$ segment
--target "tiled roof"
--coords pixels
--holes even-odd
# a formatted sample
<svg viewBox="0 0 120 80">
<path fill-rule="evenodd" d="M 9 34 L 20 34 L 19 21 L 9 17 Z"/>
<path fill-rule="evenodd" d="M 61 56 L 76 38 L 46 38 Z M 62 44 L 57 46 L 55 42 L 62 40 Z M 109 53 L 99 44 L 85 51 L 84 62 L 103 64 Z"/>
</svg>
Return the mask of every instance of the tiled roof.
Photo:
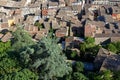
<svg viewBox="0 0 120 80">
<path fill-rule="evenodd" d="M 0 6 L 5 6 L 7 4 L 7 0 L 0 0 Z"/>
<path fill-rule="evenodd" d="M 99 38 L 110 37 L 120 37 L 120 34 L 119 33 L 115 34 L 117 33 L 113 33 L 109 34 L 95 34 L 95 38 Z"/>
<path fill-rule="evenodd" d="M 12 1 L 12 0 L 10 0 L 9 1 L 7 0 L 7 2 L 5 2 L 6 0 L 4 1 L 2 0 L 3 1 L 2 3 L 4 3 L 4 4 L 0 4 L 1 6 L 6 6 L 6 7 L 18 7 L 19 8 L 19 7 L 23 7 L 25 4 L 26 1 L 25 0 L 21 0 L 20 2 L 17 2 L 17 1 Z M 1 2 L 1 1 L 0 2 Z"/>
<path fill-rule="evenodd" d="M 111 55 L 106 58 L 103 63 L 100 69 L 100 70 L 104 70 L 108 69 L 111 70 L 116 71 L 120 70 L 120 56 L 116 54 L 112 55 Z"/>
<path fill-rule="evenodd" d="M 4 37 L 2 36 L 4 35 L 0 33 L 0 38 Z"/>
<path fill-rule="evenodd" d="M 72 36 L 67 38 L 66 37 L 65 42 L 69 43 L 73 41 L 74 37 L 73 38 Z"/>
<path fill-rule="evenodd" d="M 1 40 L 2 42 L 6 42 L 10 40 L 12 38 L 12 34 L 9 32 L 7 33 L 3 36 Z"/>
<path fill-rule="evenodd" d="M 56 20 L 52 20 L 52 27 L 53 29 L 57 29 L 60 28 L 60 27 L 57 21 Z"/>
<path fill-rule="evenodd" d="M 2 23 L 1 22 L 0 27 L 4 29 L 4 28 L 8 28 L 8 23 Z"/>
<path fill-rule="evenodd" d="M 58 37 L 62 37 L 66 36 L 67 30 L 66 28 L 61 28 L 63 29 L 56 30 L 55 34 L 57 38 Z"/>
<path fill-rule="evenodd" d="M 49 1 L 48 5 L 49 3 L 49 6 L 58 6 L 58 2 L 53 2 Z"/>
<path fill-rule="evenodd" d="M 103 63 L 103 62 L 107 57 L 108 56 L 113 54 L 115 54 L 103 48 L 100 48 L 96 57 L 94 61 L 95 65 L 96 70 L 97 69 L 101 69 L 100 68 Z"/>
<path fill-rule="evenodd" d="M 47 9 L 43 9 L 42 12 L 42 16 L 47 16 L 48 14 L 48 10 Z"/>
<path fill-rule="evenodd" d="M 23 28 L 27 31 L 32 31 L 35 32 L 33 31 L 37 32 L 38 31 L 38 27 L 36 26 L 26 26 Z"/>
<path fill-rule="evenodd" d="M 35 39 L 39 40 L 43 37 L 47 35 L 47 30 L 41 30 L 38 32 L 37 33 L 35 37 Z"/>
<path fill-rule="evenodd" d="M 49 31 L 50 27 L 50 23 L 48 22 L 44 22 L 43 24 L 46 30 L 47 28 Z"/>
</svg>

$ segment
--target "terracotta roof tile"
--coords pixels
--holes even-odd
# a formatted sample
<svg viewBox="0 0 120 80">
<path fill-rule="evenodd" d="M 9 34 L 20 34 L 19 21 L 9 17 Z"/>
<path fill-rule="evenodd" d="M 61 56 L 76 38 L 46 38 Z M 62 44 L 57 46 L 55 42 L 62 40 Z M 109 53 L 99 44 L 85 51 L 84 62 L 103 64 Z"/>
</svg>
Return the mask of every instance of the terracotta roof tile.
<svg viewBox="0 0 120 80">
<path fill-rule="evenodd" d="M 7 33 L 3 36 L 1 40 L 2 42 L 6 42 L 10 40 L 12 38 L 12 34 L 9 32 Z"/>
<path fill-rule="evenodd" d="M 62 37 L 66 36 L 67 30 L 68 29 L 63 28 L 59 30 L 56 30 L 55 34 L 57 38 L 58 37 Z"/>
<path fill-rule="evenodd" d="M 1 28 L 4 28 L 2 29 L 7 28 L 8 28 L 8 23 L 2 23 L 0 24 Z"/>
<path fill-rule="evenodd" d="M 42 10 L 42 14 L 43 16 L 47 16 L 48 15 L 48 11 L 49 10 L 46 9 Z"/>
<path fill-rule="evenodd" d="M 73 41 L 74 37 L 69 37 L 65 39 L 66 40 L 64 41 L 69 43 Z"/>
<path fill-rule="evenodd" d="M 0 38 L 4 37 L 2 36 L 4 35 L 0 33 Z"/>
</svg>

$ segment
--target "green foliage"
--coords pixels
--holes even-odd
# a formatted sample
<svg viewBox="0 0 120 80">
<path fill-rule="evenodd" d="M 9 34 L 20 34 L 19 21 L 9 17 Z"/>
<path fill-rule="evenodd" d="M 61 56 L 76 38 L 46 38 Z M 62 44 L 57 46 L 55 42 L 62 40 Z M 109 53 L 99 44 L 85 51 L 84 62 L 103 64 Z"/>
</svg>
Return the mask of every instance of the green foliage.
<svg viewBox="0 0 120 80">
<path fill-rule="evenodd" d="M 16 72 L 16 71 L 20 70 L 20 67 L 17 61 L 14 60 L 7 57 L 3 58 L 2 58 L 0 62 L 0 75 L 4 75 L 8 73 Z"/>
<path fill-rule="evenodd" d="M 10 57 L 9 50 L 10 52 L 11 46 L 11 42 L 9 41 L 7 42 L 3 43 L 5 42 L 0 42 L 0 76 L 3 75 L 8 74 L 6 73 L 11 73 L 15 71 L 17 71 L 21 68 L 19 67 L 18 66 L 18 62 Z M 13 55 L 13 54 L 12 53 L 12 55 Z"/>
<path fill-rule="evenodd" d="M 60 46 L 58 45 L 56 40 L 54 39 L 49 38 L 51 37 L 46 37 L 42 39 L 39 44 L 40 44 L 40 48 L 44 49 L 41 51 L 41 50 L 39 51 L 38 49 L 37 54 L 41 55 L 40 56 L 39 59 L 36 60 L 36 62 L 34 62 L 33 67 L 37 68 L 42 65 L 44 66 L 40 68 L 43 70 L 41 71 L 45 74 L 41 74 L 41 78 L 43 77 L 44 80 L 47 79 L 52 79 L 54 77 L 63 77 L 64 75 L 69 73 L 70 70 L 71 72 L 71 68 L 67 65 L 66 60 L 67 59 L 63 53 L 62 54 L 62 50 Z"/>
<path fill-rule="evenodd" d="M 72 51 L 71 55 L 70 53 L 71 57 L 71 58 L 75 58 L 77 56 L 77 52 L 76 51 Z"/>
<path fill-rule="evenodd" d="M 49 35 L 51 37 L 55 37 L 54 34 L 54 29 L 51 27 L 50 26 Z"/>
<path fill-rule="evenodd" d="M 113 79 L 116 80 L 120 80 L 120 71 L 114 71 L 114 74 Z"/>
<path fill-rule="evenodd" d="M 70 75 L 65 75 L 67 76 L 62 78 L 64 79 L 61 80 L 65 79 L 63 80 L 72 80 L 72 78 L 71 73 Z"/>
<path fill-rule="evenodd" d="M 6 53 L 11 47 L 11 42 L 9 41 L 5 43 L 4 42 L 0 42 L 0 57 L 6 56 L 7 54 Z"/>
<path fill-rule="evenodd" d="M 120 42 L 119 41 L 117 42 L 113 42 L 105 46 L 102 46 L 105 48 L 115 53 L 119 54 L 120 52 Z"/>
<path fill-rule="evenodd" d="M 96 56 L 99 50 L 102 46 L 98 45 L 94 45 L 96 46 L 91 47 L 85 50 L 91 52 L 93 56 Z"/>
<path fill-rule="evenodd" d="M 94 76 L 95 77 L 97 73 L 93 72 L 88 72 L 87 76 L 89 79 L 90 80 L 94 80 Z"/>
<path fill-rule="evenodd" d="M 107 49 L 115 53 L 117 52 L 117 48 L 112 44 L 108 44 L 107 47 Z"/>
<path fill-rule="evenodd" d="M 84 66 L 85 65 L 81 62 L 76 62 L 74 68 L 75 66 L 75 71 L 79 72 L 83 72 L 84 68 L 83 70 Z"/>
<path fill-rule="evenodd" d="M 80 46 L 80 51 L 85 52 L 86 47 L 86 43 L 81 43 Z"/>
<path fill-rule="evenodd" d="M 24 71 L 20 71 L 23 66 L 21 68 L 20 62 L 18 62 L 18 58 L 19 58 L 18 56 L 17 58 L 15 53 L 17 53 L 17 56 L 19 55 L 18 53 L 20 53 L 20 49 L 27 47 L 31 45 L 35 44 L 32 40 L 32 38 L 28 35 L 29 34 L 20 28 L 19 28 L 13 33 L 14 37 L 12 48 L 11 47 L 11 43 L 10 41 L 5 43 L 1 42 L 0 43 L 0 48 L 1 46 L 0 51 L 0 80 L 28 80 L 32 79 L 30 80 L 36 80 L 38 79 L 33 79 L 32 77 L 32 73 L 29 74 L 29 71 L 25 70 Z M 26 53 L 31 54 L 35 51 L 30 50 L 32 49 L 28 49 L 27 48 Z M 24 53 L 21 53 L 22 57 L 24 56 L 24 58 L 28 59 L 28 56 L 25 56 L 28 54 L 23 54 L 26 52 L 22 52 Z M 29 77 L 29 79 L 27 77 L 28 75 Z M 20 77 L 23 76 L 25 77 Z M 26 62 L 27 64 L 27 61 Z"/>
<path fill-rule="evenodd" d="M 86 45 L 86 49 L 87 49 L 91 48 L 95 46 L 94 41 L 95 43 L 95 39 L 91 37 L 86 37 L 85 40 Z"/>
<path fill-rule="evenodd" d="M 105 70 L 107 71 L 104 71 L 95 76 L 94 75 L 94 80 L 112 80 L 113 73 L 109 70 Z"/>
<path fill-rule="evenodd" d="M 120 42 L 117 42 L 112 44 L 116 46 L 115 47 L 117 48 L 117 53 L 119 53 L 120 51 Z"/>
<path fill-rule="evenodd" d="M 71 71 L 71 67 L 69 67 L 69 65 L 66 61 L 67 59 L 63 53 L 62 54 L 62 50 L 61 48 L 57 43 L 57 41 L 53 38 L 48 37 L 44 37 L 41 41 L 40 39 L 40 42 L 33 47 L 35 48 L 29 48 L 24 51 L 19 54 L 21 54 L 20 56 L 23 63 L 32 63 L 28 65 L 33 69 L 34 68 L 36 72 L 37 69 L 37 73 L 38 72 L 41 79 L 44 80 L 42 79 L 47 80 L 52 79 L 58 77 L 62 77 L 66 74 L 67 74 Z"/>
<path fill-rule="evenodd" d="M 97 46 L 94 44 L 95 40 L 95 39 L 91 37 L 86 37 L 84 43 L 81 43 L 80 46 L 80 51 L 84 53 L 86 50 L 89 51 L 89 49 L 95 47 L 93 46 Z"/>
<path fill-rule="evenodd" d="M 65 76 L 61 78 L 57 78 L 57 80 L 72 80 L 72 73 L 71 73 L 67 75 L 65 75 Z"/>
<path fill-rule="evenodd" d="M 113 42 L 111 43 L 106 46 L 108 50 L 108 45 L 109 45 L 113 44 L 111 45 L 115 47 L 112 49 L 111 48 L 109 49 L 115 53 L 118 53 L 119 55 L 120 51 L 120 42 L 119 41 L 117 42 Z"/>
<path fill-rule="evenodd" d="M 73 80 L 88 80 L 88 78 L 81 73 L 77 72 L 74 72 L 73 75 Z"/>
<path fill-rule="evenodd" d="M 30 57 L 33 53 L 34 55 L 34 49 L 27 47 L 25 51 L 22 51 L 20 54 L 20 58 L 22 59 L 21 62 L 25 65 L 23 66 L 27 66 L 31 63 L 29 62 L 32 62 Z"/>
<path fill-rule="evenodd" d="M 94 44 L 95 40 L 94 38 L 90 37 L 86 37 L 85 40 L 86 43 L 89 44 Z"/>
<path fill-rule="evenodd" d="M 16 72 L 10 73 L 12 74 L 7 74 L 1 77 L 0 78 L 2 80 L 38 80 L 38 76 L 34 73 L 32 72 L 28 69 L 23 69 L 23 70 Z"/>
<path fill-rule="evenodd" d="M 22 28 L 18 27 L 18 29 L 13 33 L 14 39 L 13 46 L 12 44 L 13 49 L 16 49 L 14 50 L 19 52 L 20 49 L 24 49 L 23 48 L 28 46 L 31 45 L 35 44 L 35 43 L 27 32 L 25 32 Z"/>
<path fill-rule="evenodd" d="M 34 25 L 38 27 L 38 29 L 44 28 L 43 27 L 39 22 L 35 22 L 35 24 Z"/>
</svg>

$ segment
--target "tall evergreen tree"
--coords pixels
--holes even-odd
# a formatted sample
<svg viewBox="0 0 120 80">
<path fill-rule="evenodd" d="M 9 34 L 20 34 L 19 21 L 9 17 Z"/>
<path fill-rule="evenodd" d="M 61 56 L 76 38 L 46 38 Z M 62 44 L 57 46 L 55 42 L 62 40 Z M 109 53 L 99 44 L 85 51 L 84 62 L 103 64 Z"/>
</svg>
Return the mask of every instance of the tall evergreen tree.
<svg viewBox="0 0 120 80">
<path fill-rule="evenodd" d="M 67 58 L 65 56 L 62 52 L 62 49 L 61 48 L 57 43 L 56 39 L 54 39 L 50 37 L 45 37 L 41 40 L 40 41 L 33 49 L 35 50 L 26 49 L 28 50 L 23 52 L 25 53 L 22 52 L 22 54 L 25 54 L 24 57 L 26 54 L 27 58 L 23 57 L 23 55 L 21 55 L 22 59 L 23 62 L 27 62 L 26 61 L 31 63 L 30 68 L 31 66 L 33 70 L 34 67 L 34 70 L 38 72 L 40 77 L 40 79 L 44 80 L 48 80 L 57 78 L 58 77 L 62 77 L 66 74 L 67 74 L 72 70 L 68 63 L 66 62 Z"/>
<path fill-rule="evenodd" d="M 19 26 L 15 32 L 13 32 L 13 34 L 14 38 L 12 47 L 14 48 L 12 49 L 16 49 L 14 50 L 19 52 L 19 50 L 24 48 L 25 47 L 30 46 L 28 45 L 33 45 L 35 43 L 27 32 L 20 27 Z"/>
</svg>

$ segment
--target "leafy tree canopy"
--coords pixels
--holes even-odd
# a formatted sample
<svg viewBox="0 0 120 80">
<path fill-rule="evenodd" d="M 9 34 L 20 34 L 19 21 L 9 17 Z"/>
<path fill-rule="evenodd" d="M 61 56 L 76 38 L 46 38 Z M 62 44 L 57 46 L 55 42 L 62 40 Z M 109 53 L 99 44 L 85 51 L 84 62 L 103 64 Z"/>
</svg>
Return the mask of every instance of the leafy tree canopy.
<svg viewBox="0 0 120 80">
<path fill-rule="evenodd" d="M 88 78 L 81 73 L 77 72 L 76 72 L 74 73 L 73 74 L 73 80 L 88 80 Z"/>
<path fill-rule="evenodd" d="M 88 44 L 92 43 L 92 45 L 95 41 L 95 39 L 91 37 L 86 37 L 85 40 L 86 43 Z"/>
<path fill-rule="evenodd" d="M 71 55 L 70 53 L 71 58 L 75 58 L 78 54 L 77 55 L 77 51 L 72 51 Z"/>
<path fill-rule="evenodd" d="M 100 72 L 97 76 L 94 76 L 94 80 L 112 80 L 113 78 L 112 79 L 113 73 L 109 70 L 104 71 Z"/>
<path fill-rule="evenodd" d="M 23 63 L 31 63 L 28 65 L 36 70 L 38 70 L 39 75 L 40 73 L 40 78 L 46 80 L 52 79 L 58 77 L 62 77 L 66 74 L 68 74 L 71 70 L 71 66 L 70 68 L 67 62 L 66 63 L 67 58 L 65 56 L 62 51 L 62 49 L 57 43 L 56 39 L 49 37 L 45 37 L 37 44 L 36 44 L 34 48 L 26 48 L 28 49 L 20 53 L 20 55 L 22 59 L 21 59 Z"/>
<path fill-rule="evenodd" d="M 117 48 L 112 44 L 108 44 L 107 47 L 107 49 L 115 53 L 117 52 Z"/>
<path fill-rule="evenodd" d="M 116 80 L 120 80 L 120 71 L 114 71 L 114 74 L 113 79 Z"/>
<path fill-rule="evenodd" d="M 75 71 L 79 72 L 83 72 L 84 64 L 81 62 L 76 62 L 75 65 Z"/>
<path fill-rule="evenodd" d="M 32 39 L 29 34 L 20 27 L 18 27 L 16 31 L 13 33 L 14 39 L 13 46 L 12 44 L 13 50 L 14 48 L 17 52 L 18 51 L 23 48 L 27 46 L 35 44 L 35 43 Z"/>
<path fill-rule="evenodd" d="M 7 74 L 1 77 L 0 78 L 2 80 L 38 80 L 38 76 L 34 73 L 28 69 L 23 69 L 23 70 L 16 72 L 10 73 L 12 74 Z"/>
<path fill-rule="evenodd" d="M 0 58 L 7 55 L 7 53 L 6 53 L 11 47 L 11 42 L 9 41 L 5 43 L 4 42 L 0 42 Z"/>
<path fill-rule="evenodd" d="M 85 52 L 86 47 L 86 43 L 81 43 L 80 46 L 80 51 Z"/>
<path fill-rule="evenodd" d="M 18 65 L 17 61 L 14 60 L 7 57 L 6 58 L 2 58 L 0 62 L 0 75 L 3 75 L 8 73 L 12 73 L 12 72 L 20 70 L 22 68 Z"/>
</svg>

